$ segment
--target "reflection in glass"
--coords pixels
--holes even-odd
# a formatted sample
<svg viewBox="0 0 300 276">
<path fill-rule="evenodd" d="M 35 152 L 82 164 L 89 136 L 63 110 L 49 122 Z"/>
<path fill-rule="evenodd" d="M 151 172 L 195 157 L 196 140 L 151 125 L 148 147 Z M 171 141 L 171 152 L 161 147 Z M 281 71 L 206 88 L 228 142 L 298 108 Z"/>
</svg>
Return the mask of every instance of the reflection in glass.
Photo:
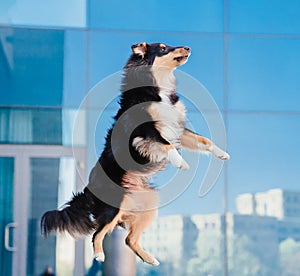
<svg viewBox="0 0 300 276">
<path fill-rule="evenodd" d="M 46 0 L 42 1 L 36 0 L 2 0 L 0 3 L 0 24 L 28 25 L 47 26 L 83 27 L 85 27 L 86 23 L 86 0 L 71 0 L 73 2 L 56 0 Z"/>
<path fill-rule="evenodd" d="M 74 190 L 75 180 L 75 161 L 71 158 L 30 158 L 31 172 L 31 184 L 29 200 L 28 217 L 28 222 L 27 271 L 27 275 L 38 275 L 48 266 L 57 271 L 57 275 L 73 275 L 73 271 L 75 256 L 75 242 L 73 238 L 64 235 L 50 236 L 46 240 L 41 237 L 39 224 L 42 214 L 47 210 L 56 209 L 59 204 L 63 204 L 69 199 L 71 194 Z"/>
<path fill-rule="evenodd" d="M 77 110 L 70 109 L 50 108 L 0 108 L 0 143 L 23 144 L 38 144 L 61 145 L 72 145 L 73 141 L 72 142 L 73 129 L 75 121 L 75 117 L 77 116 Z M 76 137 L 74 143 L 77 145 L 84 145 L 85 141 L 85 132 L 84 130 L 85 126 L 84 117 L 81 117 L 84 119 L 77 122 L 77 128 L 83 131 L 78 131 L 81 135 Z"/>
</svg>

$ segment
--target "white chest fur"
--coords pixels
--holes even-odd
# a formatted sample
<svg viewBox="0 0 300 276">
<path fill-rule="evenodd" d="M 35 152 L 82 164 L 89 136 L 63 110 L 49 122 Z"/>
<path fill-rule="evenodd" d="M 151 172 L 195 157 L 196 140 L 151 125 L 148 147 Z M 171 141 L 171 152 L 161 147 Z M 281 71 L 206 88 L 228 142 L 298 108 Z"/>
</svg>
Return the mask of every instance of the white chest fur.
<svg viewBox="0 0 300 276">
<path fill-rule="evenodd" d="M 175 70 L 167 67 L 156 66 L 152 66 L 152 71 L 156 84 L 159 88 L 159 95 L 161 98 L 161 102 L 153 102 L 149 107 L 148 111 L 152 118 L 156 123 L 156 127 L 159 131 L 162 137 L 179 149 L 180 146 L 180 138 L 182 135 L 184 130 L 185 114 L 185 108 L 183 104 L 179 101 L 173 105 L 170 100 L 170 95 L 176 91 L 176 80 L 173 71 Z"/>
<path fill-rule="evenodd" d="M 178 148 L 180 147 L 180 137 L 182 136 L 184 129 L 184 123 L 186 118 L 185 113 L 185 108 L 183 104 L 179 101 L 174 105 L 167 103 L 163 102 L 153 102 L 149 107 L 148 111 L 152 118 L 156 123 L 156 127 L 160 133 L 162 137 Z"/>
</svg>

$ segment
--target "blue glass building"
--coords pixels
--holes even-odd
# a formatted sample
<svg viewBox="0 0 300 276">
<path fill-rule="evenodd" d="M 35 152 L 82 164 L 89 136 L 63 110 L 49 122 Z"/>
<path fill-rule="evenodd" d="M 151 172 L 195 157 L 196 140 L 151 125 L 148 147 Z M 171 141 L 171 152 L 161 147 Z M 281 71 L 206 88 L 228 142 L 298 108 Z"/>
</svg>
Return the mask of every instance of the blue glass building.
<svg viewBox="0 0 300 276">
<path fill-rule="evenodd" d="M 232 158 L 226 165 L 213 189 L 204 197 L 199 197 L 199 184 L 211 159 L 201 156 L 199 170 L 191 184 L 178 198 L 159 210 L 160 215 L 177 214 L 201 214 L 218 213 L 226 216 L 228 211 L 235 211 L 235 199 L 238 194 L 259 192 L 274 188 L 299 190 L 300 167 L 298 143 L 300 130 L 300 5 L 298 0 L 200 0 L 187 3 L 180 1 L 141 1 L 60 0 L 2 0 L 0 4 L 0 275 L 39 275 L 48 266 L 52 267 L 58 275 L 82 275 L 89 272 L 92 265 L 92 251 L 90 239 L 74 241 L 71 237 L 61 235 L 44 240 L 40 234 L 39 221 L 43 211 L 63 206 L 73 192 L 82 190 L 89 172 L 103 146 L 106 131 L 117 108 L 115 98 L 107 107 L 101 95 L 95 101 L 89 100 L 82 110 L 80 106 L 93 87 L 101 81 L 121 70 L 131 51 L 129 46 L 138 42 L 164 42 L 171 45 L 188 45 L 193 49 L 189 62 L 180 69 L 204 85 L 216 103 L 223 117 L 227 133 L 227 146 Z M 210 129 L 203 117 L 203 113 L 196 109 L 187 101 L 189 119 L 197 132 L 210 136 Z M 233 275 L 228 258 L 226 232 L 224 227 L 220 251 L 224 253 L 217 261 L 222 275 Z M 119 83 L 108 83 L 106 87 L 111 85 L 113 90 L 106 92 L 116 96 Z M 167 176 L 163 175 L 157 181 L 163 183 Z M 162 264 L 165 276 L 169 266 Z M 160 275 L 158 270 L 151 270 L 152 275 Z M 284 270 L 278 261 L 274 266 Z"/>
</svg>

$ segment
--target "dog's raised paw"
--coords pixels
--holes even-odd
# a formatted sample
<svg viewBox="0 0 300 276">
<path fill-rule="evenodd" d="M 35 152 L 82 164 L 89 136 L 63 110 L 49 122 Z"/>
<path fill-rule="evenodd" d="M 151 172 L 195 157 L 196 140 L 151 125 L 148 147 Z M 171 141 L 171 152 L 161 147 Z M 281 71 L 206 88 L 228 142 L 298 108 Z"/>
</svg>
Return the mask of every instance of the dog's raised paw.
<svg viewBox="0 0 300 276">
<path fill-rule="evenodd" d="M 219 153 L 218 155 L 215 155 L 216 157 L 222 160 L 229 160 L 230 159 L 230 155 L 227 153 L 223 151 L 221 152 L 223 153 Z"/>
<path fill-rule="evenodd" d="M 186 161 L 182 158 L 180 167 L 178 167 L 182 170 L 189 170 L 190 167 Z"/>
<path fill-rule="evenodd" d="M 230 159 L 230 155 L 215 145 L 209 147 L 209 151 L 216 157 L 222 160 L 228 160 Z"/>
<path fill-rule="evenodd" d="M 224 152 L 224 154 L 218 157 L 222 160 L 229 160 L 230 159 L 230 155 L 228 153 Z"/>
<path fill-rule="evenodd" d="M 98 252 L 100 253 L 96 253 L 94 257 L 96 261 L 100 262 L 104 262 L 105 258 L 105 256 L 103 252 Z"/>
<path fill-rule="evenodd" d="M 176 149 L 172 149 L 168 151 L 168 158 L 171 164 L 177 168 L 184 170 L 188 170 L 189 169 L 189 165 L 187 163 L 181 156 Z"/>
</svg>

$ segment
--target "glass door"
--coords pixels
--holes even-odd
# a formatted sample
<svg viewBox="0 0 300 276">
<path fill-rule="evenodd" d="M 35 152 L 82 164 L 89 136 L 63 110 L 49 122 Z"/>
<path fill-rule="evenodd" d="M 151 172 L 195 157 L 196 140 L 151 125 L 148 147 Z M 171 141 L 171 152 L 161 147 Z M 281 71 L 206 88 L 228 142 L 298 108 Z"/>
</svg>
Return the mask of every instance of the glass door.
<svg viewBox="0 0 300 276">
<path fill-rule="evenodd" d="M 45 239 L 41 236 L 40 224 L 40 220 L 44 212 L 62 207 L 71 198 L 72 192 L 76 192 L 75 173 L 75 163 L 73 157 L 63 157 L 59 158 L 30 158 L 30 180 L 28 208 L 28 227 L 27 260 L 27 275 L 40 275 L 46 270 L 56 271 L 58 275 L 73 275 L 75 259 L 75 240 L 67 235 L 52 235 Z"/>
<path fill-rule="evenodd" d="M 1 250 L 0 255 L 0 275 L 25 275 L 29 276 L 40 275 L 47 269 L 51 270 L 57 275 L 71 276 L 76 275 L 84 275 L 84 244 L 82 240 L 76 241 L 68 235 L 52 235 L 46 239 L 41 236 L 40 225 L 40 219 L 44 212 L 62 207 L 71 197 L 74 192 L 82 190 L 83 184 L 80 177 L 84 177 L 84 160 L 85 152 L 84 148 L 76 149 L 76 161 L 73 156 L 73 149 L 61 146 L 8 146 L 0 145 L 0 232 L 1 236 L 0 241 Z"/>
<path fill-rule="evenodd" d="M 14 157 L 0 157 L 0 275 L 12 275 L 12 263 L 13 253 L 15 250 L 13 243 L 13 232 L 15 225 L 13 218 L 13 206 L 14 170 Z"/>
</svg>

